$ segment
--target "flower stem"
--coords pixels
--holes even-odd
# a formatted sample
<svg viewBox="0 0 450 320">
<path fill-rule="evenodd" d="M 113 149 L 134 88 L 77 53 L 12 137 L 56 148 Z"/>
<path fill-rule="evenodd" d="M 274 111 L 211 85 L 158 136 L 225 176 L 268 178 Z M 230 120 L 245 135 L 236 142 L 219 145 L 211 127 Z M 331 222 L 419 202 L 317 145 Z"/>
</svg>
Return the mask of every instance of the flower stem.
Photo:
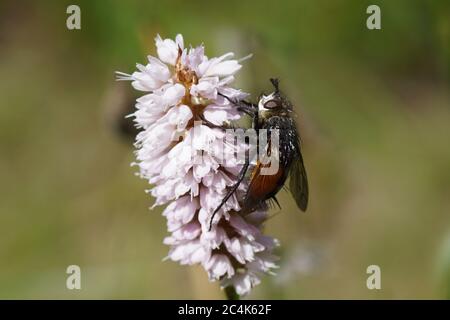
<svg viewBox="0 0 450 320">
<path fill-rule="evenodd" d="M 229 287 L 225 287 L 225 289 L 224 289 L 227 300 L 239 300 L 240 298 L 238 294 L 236 292 L 233 286 L 227 286 Z"/>
</svg>

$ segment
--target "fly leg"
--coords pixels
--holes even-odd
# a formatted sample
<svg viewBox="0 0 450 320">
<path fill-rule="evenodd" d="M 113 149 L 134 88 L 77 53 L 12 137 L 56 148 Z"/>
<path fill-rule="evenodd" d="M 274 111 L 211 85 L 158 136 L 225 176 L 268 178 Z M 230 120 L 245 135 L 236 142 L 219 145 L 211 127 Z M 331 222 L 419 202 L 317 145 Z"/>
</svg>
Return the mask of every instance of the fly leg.
<svg viewBox="0 0 450 320">
<path fill-rule="evenodd" d="M 228 200 L 235 192 L 243 180 L 248 169 L 250 163 L 250 159 L 246 155 L 245 162 L 238 176 L 237 181 L 233 186 L 227 193 L 223 199 L 220 204 L 214 211 L 210 219 L 209 226 L 209 231 L 211 230 L 212 226 L 213 219 L 217 213 Z M 231 104 L 236 105 L 238 110 L 248 115 L 253 119 L 252 123 L 254 128 L 256 128 L 258 121 L 258 112 L 256 106 L 244 100 L 234 100 L 219 92 L 218 94 L 228 100 Z"/>
<path fill-rule="evenodd" d="M 240 111 L 248 115 L 253 118 L 255 118 L 255 114 L 257 114 L 257 107 L 253 104 L 247 101 L 243 100 L 239 100 L 230 98 L 227 96 L 219 92 L 218 95 L 222 96 L 232 104 L 236 106 L 237 106 L 238 111 Z"/>
<path fill-rule="evenodd" d="M 245 162 L 238 176 L 237 181 L 222 200 L 220 204 L 214 211 L 210 219 L 209 226 L 209 231 L 211 230 L 212 226 L 213 219 L 217 213 L 227 201 L 234 193 L 237 189 L 243 180 L 248 169 L 250 163 L 248 157 L 245 157 Z"/>
<path fill-rule="evenodd" d="M 281 207 L 276 197 L 274 196 L 276 195 L 272 196 L 273 201 L 277 204 L 278 207 L 281 211 Z"/>
<path fill-rule="evenodd" d="M 210 127 L 212 128 L 227 129 L 234 129 L 234 126 L 231 124 L 218 125 L 211 122 L 205 118 L 203 114 L 199 115 L 199 117 L 202 121 Z"/>
</svg>

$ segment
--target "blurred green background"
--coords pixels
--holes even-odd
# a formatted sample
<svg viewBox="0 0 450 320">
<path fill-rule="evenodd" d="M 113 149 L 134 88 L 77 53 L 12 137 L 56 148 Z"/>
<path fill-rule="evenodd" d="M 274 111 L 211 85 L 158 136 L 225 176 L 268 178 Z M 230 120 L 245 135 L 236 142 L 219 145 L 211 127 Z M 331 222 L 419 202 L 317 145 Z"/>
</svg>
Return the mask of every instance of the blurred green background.
<svg viewBox="0 0 450 320">
<path fill-rule="evenodd" d="M 274 210 L 274 218 L 267 222 L 266 233 L 281 239 L 281 266 L 276 277 L 267 276 L 249 297 L 284 299 L 346 298 L 371 299 L 450 298 L 450 1 L 381 1 L 162 1 L 23 1 L 1 0 L 0 5 L 0 226 L 0 298 L 150 298 L 223 298 L 217 283 L 209 283 L 203 270 L 161 261 L 169 249 L 161 243 L 167 229 L 160 208 L 148 211 L 154 200 L 144 193 L 147 183 L 134 176 L 132 139 L 124 133 L 129 131 L 122 117 L 129 109 L 136 94 L 128 83 L 115 83 L 113 71 L 133 72 L 135 62 L 145 62 L 146 54 L 155 54 L 153 39 L 158 32 L 165 38 L 182 32 L 186 43 L 205 44 L 209 57 L 233 50 L 238 57 L 253 53 L 255 57 L 245 62 L 237 85 L 256 96 L 269 88 L 268 77 L 278 76 L 285 91 L 296 104 L 311 188 L 310 208 L 306 214 L 299 213 L 288 193 L 279 195 L 284 210 Z M 82 290 L 66 290 L 66 267 L 72 264 L 80 265 L 82 272 Z M 382 273 L 382 290 L 366 289 L 366 267 L 372 264 L 380 265 Z M 366 9 L 369 4 L 379 4 L 382 14 L 382 30 L 368 30 Z M 66 8 L 70 3 L 81 6 L 81 30 L 66 29 Z"/>
</svg>

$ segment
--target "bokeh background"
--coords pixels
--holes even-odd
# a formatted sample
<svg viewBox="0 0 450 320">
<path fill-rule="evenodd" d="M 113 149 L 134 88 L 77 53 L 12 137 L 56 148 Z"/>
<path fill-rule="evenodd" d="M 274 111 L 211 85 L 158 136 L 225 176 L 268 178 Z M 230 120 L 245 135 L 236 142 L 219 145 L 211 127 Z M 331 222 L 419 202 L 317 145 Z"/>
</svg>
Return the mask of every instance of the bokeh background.
<svg viewBox="0 0 450 320">
<path fill-rule="evenodd" d="M 274 211 L 265 232 L 280 239 L 281 266 L 276 277 L 266 276 L 250 298 L 301 299 L 355 298 L 359 299 L 450 298 L 450 1 L 380 1 L 273 1 L 111 1 L 23 1 L 1 0 L 0 5 L 0 298 L 87 298 L 168 299 L 224 298 L 217 284 L 208 282 L 206 274 L 198 268 L 180 266 L 172 262 L 162 262 L 168 248 L 161 243 L 166 231 L 161 208 L 148 211 L 154 200 L 144 193 L 146 182 L 134 176 L 132 138 L 133 130 L 122 116 L 131 110 L 136 94 L 128 83 L 115 83 L 114 71 L 132 72 L 136 62 L 145 62 L 146 55 L 155 53 L 153 38 L 158 33 L 167 38 L 182 32 L 186 43 L 205 44 L 209 57 L 233 50 L 239 57 L 254 53 L 242 70 L 237 85 L 256 96 L 269 88 L 268 77 L 278 76 L 285 91 L 296 105 L 311 189 L 310 207 L 306 215 L 298 212 L 289 194 L 284 192 L 279 196 L 283 209 Z M 72 264 L 80 265 L 82 273 L 82 290 L 66 290 L 66 267 Z M 372 264 L 380 265 L 382 273 L 382 290 L 366 289 L 366 267 Z M 368 4 L 379 4 L 382 14 L 382 30 L 369 31 L 366 26 Z M 80 5 L 82 30 L 69 31 L 66 27 L 66 9 L 69 4 Z"/>
</svg>

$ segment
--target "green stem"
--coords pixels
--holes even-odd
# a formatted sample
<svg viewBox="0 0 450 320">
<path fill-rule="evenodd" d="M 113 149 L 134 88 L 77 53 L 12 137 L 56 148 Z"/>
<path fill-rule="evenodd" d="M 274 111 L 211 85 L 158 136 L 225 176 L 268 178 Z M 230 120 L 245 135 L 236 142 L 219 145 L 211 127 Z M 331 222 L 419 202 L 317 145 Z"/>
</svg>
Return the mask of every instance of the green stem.
<svg viewBox="0 0 450 320">
<path fill-rule="evenodd" d="M 233 286 L 227 286 L 229 287 L 225 287 L 225 289 L 224 289 L 227 300 L 239 300 L 240 298 L 238 294 L 236 292 Z"/>
</svg>

